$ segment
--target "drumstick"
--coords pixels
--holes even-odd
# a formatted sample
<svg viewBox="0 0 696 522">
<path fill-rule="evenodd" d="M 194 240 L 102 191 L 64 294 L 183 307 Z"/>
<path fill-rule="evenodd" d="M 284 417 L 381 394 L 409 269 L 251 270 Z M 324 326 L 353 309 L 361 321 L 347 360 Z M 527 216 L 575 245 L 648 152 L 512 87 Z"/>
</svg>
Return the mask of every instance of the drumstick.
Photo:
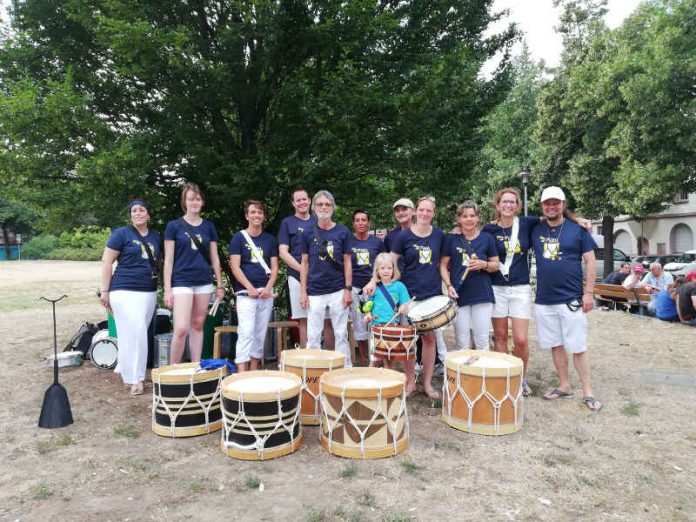
<svg viewBox="0 0 696 522">
<path fill-rule="evenodd" d="M 479 356 L 472 356 L 462 363 L 463 366 L 469 366 L 475 362 L 479 359 Z"/>
<path fill-rule="evenodd" d="M 387 326 L 388 325 L 395 319 L 400 315 L 397 309 L 397 312 L 383 325 Z M 416 298 L 415 296 L 410 299 L 410 300 L 403 304 L 407 304 L 413 302 Z"/>
<path fill-rule="evenodd" d="M 457 290 L 459 289 L 464 281 L 467 277 L 470 271 L 468 264 L 467 263 L 467 267 L 464 272 L 459 282 Z M 470 258 L 471 260 L 475 260 L 478 259 L 476 254 L 474 253 L 473 252 Z"/>
<path fill-rule="evenodd" d="M 208 315 L 213 316 L 215 315 L 219 306 L 220 302 L 220 298 L 218 297 L 216 297 L 216 298 L 213 305 L 210 310 Z"/>
</svg>

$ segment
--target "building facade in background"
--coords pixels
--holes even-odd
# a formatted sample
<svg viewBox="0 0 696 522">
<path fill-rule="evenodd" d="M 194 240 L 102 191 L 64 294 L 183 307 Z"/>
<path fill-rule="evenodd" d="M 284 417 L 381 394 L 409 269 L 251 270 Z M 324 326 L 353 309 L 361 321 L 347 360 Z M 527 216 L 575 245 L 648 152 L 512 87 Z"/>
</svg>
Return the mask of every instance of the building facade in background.
<svg viewBox="0 0 696 522">
<path fill-rule="evenodd" d="M 696 248 L 696 193 L 681 193 L 675 197 L 672 203 L 662 212 L 649 215 L 638 221 L 626 216 L 620 216 L 615 219 L 614 234 L 614 246 L 629 255 L 663 255 L 681 253 Z M 593 223 L 593 232 L 599 234 L 603 234 L 601 221 Z"/>
</svg>

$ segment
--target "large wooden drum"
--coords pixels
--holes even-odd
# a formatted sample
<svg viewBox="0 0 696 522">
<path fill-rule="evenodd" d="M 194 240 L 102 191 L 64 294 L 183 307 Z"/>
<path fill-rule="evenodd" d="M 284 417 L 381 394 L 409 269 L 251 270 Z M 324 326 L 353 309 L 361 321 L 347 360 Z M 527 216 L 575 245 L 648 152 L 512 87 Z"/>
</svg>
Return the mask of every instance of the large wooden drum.
<svg viewBox="0 0 696 522">
<path fill-rule="evenodd" d="M 320 379 L 322 418 L 320 430 L 320 441 L 323 447 L 335 455 L 352 458 L 381 458 L 395 455 L 407 449 L 409 437 L 409 427 L 405 396 L 405 376 L 399 372 L 379 368 L 349 368 L 329 372 L 322 375 Z"/>
<path fill-rule="evenodd" d="M 210 370 L 201 370 L 198 362 L 164 366 L 152 370 L 151 376 L 153 385 L 152 428 L 157 435 L 172 437 L 184 437 L 195 436 L 213 432 L 221 429 L 220 390 L 220 383 L 227 374 L 227 367 Z"/>
<path fill-rule="evenodd" d="M 283 456 L 299 449 L 302 437 L 300 419 L 300 395 L 302 380 L 298 376 L 288 372 L 272 371 L 250 371 L 232 375 L 224 380 L 221 387 L 222 399 L 223 427 L 221 449 L 228 456 L 244 460 L 265 460 Z"/>
<path fill-rule="evenodd" d="M 373 325 L 371 328 L 371 335 L 373 351 L 373 355 L 378 358 L 389 360 L 406 360 L 415 357 L 415 351 L 417 336 L 415 327 L 403 325 Z"/>
<path fill-rule="evenodd" d="M 450 426 L 467 432 L 488 435 L 502 435 L 514 433 L 522 427 L 523 419 L 522 378 L 523 363 L 521 359 L 508 354 L 486 351 L 462 351 L 449 352 L 446 357 L 446 380 L 444 384 L 442 410 L 443 418 Z"/>
<path fill-rule="evenodd" d="M 334 351 L 314 349 L 294 349 L 282 351 L 280 369 L 297 375 L 302 379 L 301 408 L 300 420 L 303 425 L 318 425 L 320 421 L 319 380 L 321 375 L 328 371 L 343 368 L 345 364 L 345 355 Z"/>
</svg>

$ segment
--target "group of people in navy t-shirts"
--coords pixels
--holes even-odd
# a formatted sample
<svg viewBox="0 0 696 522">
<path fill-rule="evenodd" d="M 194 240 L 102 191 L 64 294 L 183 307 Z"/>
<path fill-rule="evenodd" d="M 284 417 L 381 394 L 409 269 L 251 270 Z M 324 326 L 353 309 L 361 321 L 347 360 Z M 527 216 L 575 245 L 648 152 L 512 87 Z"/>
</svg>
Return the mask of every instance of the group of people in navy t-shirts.
<svg viewBox="0 0 696 522">
<path fill-rule="evenodd" d="M 455 336 L 457 348 L 487 350 L 492 321 L 495 351 L 507 351 L 509 322 L 512 330 L 513 353 L 522 359 L 526 373 L 529 357 L 528 334 L 532 297 L 527 253 L 533 248 L 537 263 L 536 323 L 540 347 L 550 349 L 560 385 L 543 396 L 549 401 L 571 396 L 567 353 L 571 353 L 583 390 L 583 403 L 596 412 L 603 406 L 592 392 L 586 342 L 586 313 L 592 308 L 595 269 L 594 242 L 581 221 L 567 213 L 564 192 L 558 187 L 547 187 L 541 195 L 542 217 L 520 217 L 520 194 L 516 188 L 501 189 L 494 198 L 495 220 L 481 227 L 479 207 L 467 200 L 456 208 L 456 226 L 450 234 L 433 225 L 437 210 L 435 198 L 426 195 L 415 202 L 402 197 L 392 205 L 397 226 L 382 236 L 370 235 L 370 214 L 363 209 L 353 212 L 352 231 L 333 220 L 336 206 L 332 193 L 322 189 L 311 198 L 306 190 L 296 189 L 290 197 L 295 213 L 282 221 L 277 239 L 262 229 L 267 210 L 262 202 L 250 200 L 243 205 L 248 227 L 232 236 L 229 246 L 229 261 L 234 278 L 239 324 L 235 363 L 241 371 L 259 368 L 272 307 L 280 260 L 286 263 L 290 318 L 298 322 L 301 347 L 334 349 L 346 355 L 346 367 L 354 363 L 348 340 L 348 318 L 352 316 L 359 364 L 368 364 L 369 324 L 382 324 L 408 311 L 409 306 L 443 294 L 456 301 Z M 159 236 L 147 228 L 149 208 L 138 199 L 130 205 L 132 226 L 114 231 L 104 252 L 101 291 L 103 305 L 112 307 L 119 332 L 119 362 L 117 369 L 134 394 L 142 393 L 147 351 L 146 326 L 154 311 L 156 259 L 159 253 Z M 187 333 L 191 360 L 200 360 L 203 323 L 213 289 L 211 271 L 214 275 L 219 299 L 224 295 L 215 226 L 200 216 L 204 201 L 202 190 L 193 184 L 185 184 L 181 199 L 184 216 L 167 224 L 164 241 L 164 302 L 173 309 L 175 327 L 170 357 L 173 363 L 180 362 Z M 437 353 L 443 361 L 446 349 L 438 330 L 421 335 L 421 360 L 424 393 L 433 399 L 441 396 L 431 383 Z M 408 395 L 416 394 L 415 359 L 404 361 Z M 360 304 L 372 301 L 373 309 L 363 315 Z M 524 378 L 523 395 L 530 396 L 532 391 Z M 587 265 L 584 283 L 581 260 Z M 119 261 L 112 275 L 112 264 Z"/>
</svg>

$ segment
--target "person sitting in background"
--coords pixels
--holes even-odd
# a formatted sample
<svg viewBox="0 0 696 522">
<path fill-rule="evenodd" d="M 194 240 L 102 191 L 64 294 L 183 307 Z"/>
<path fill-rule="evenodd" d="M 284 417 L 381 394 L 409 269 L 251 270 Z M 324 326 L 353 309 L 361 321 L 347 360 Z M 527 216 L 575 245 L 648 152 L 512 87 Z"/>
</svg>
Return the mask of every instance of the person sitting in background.
<svg viewBox="0 0 696 522">
<path fill-rule="evenodd" d="M 636 265 L 631 268 L 631 274 L 626 277 L 622 284 L 623 287 L 627 289 L 631 289 L 639 285 L 644 272 L 644 269 L 642 265 Z"/>
<path fill-rule="evenodd" d="M 684 279 L 684 283 L 679 286 L 677 292 L 676 301 L 678 314 L 681 321 L 696 326 L 696 283 L 688 282 Z"/>
<path fill-rule="evenodd" d="M 684 278 L 680 278 L 673 284 L 668 286 L 668 288 L 658 291 L 654 299 L 655 304 L 654 311 L 654 315 L 661 320 L 671 322 L 679 321 L 679 319 L 676 302 L 678 290 L 679 286 L 685 282 Z"/>
<path fill-rule="evenodd" d="M 621 265 L 619 270 L 614 271 L 610 273 L 605 277 L 603 282 L 608 284 L 612 284 L 621 285 L 630 273 L 630 263 L 624 261 Z"/>
<path fill-rule="evenodd" d="M 696 270 L 690 272 L 685 276 L 685 280 L 688 282 L 690 282 L 696 280 Z"/>
<path fill-rule="evenodd" d="M 653 295 L 650 302 L 648 304 L 648 313 L 651 315 L 655 315 L 656 302 L 655 302 L 657 293 L 662 290 L 666 290 L 674 281 L 672 274 L 663 270 L 662 265 L 658 262 L 654 262 L 650 264 L 650 272 L 644 277 L 639 285 L 640 287 L 648 289 Z"/>
</svg>

